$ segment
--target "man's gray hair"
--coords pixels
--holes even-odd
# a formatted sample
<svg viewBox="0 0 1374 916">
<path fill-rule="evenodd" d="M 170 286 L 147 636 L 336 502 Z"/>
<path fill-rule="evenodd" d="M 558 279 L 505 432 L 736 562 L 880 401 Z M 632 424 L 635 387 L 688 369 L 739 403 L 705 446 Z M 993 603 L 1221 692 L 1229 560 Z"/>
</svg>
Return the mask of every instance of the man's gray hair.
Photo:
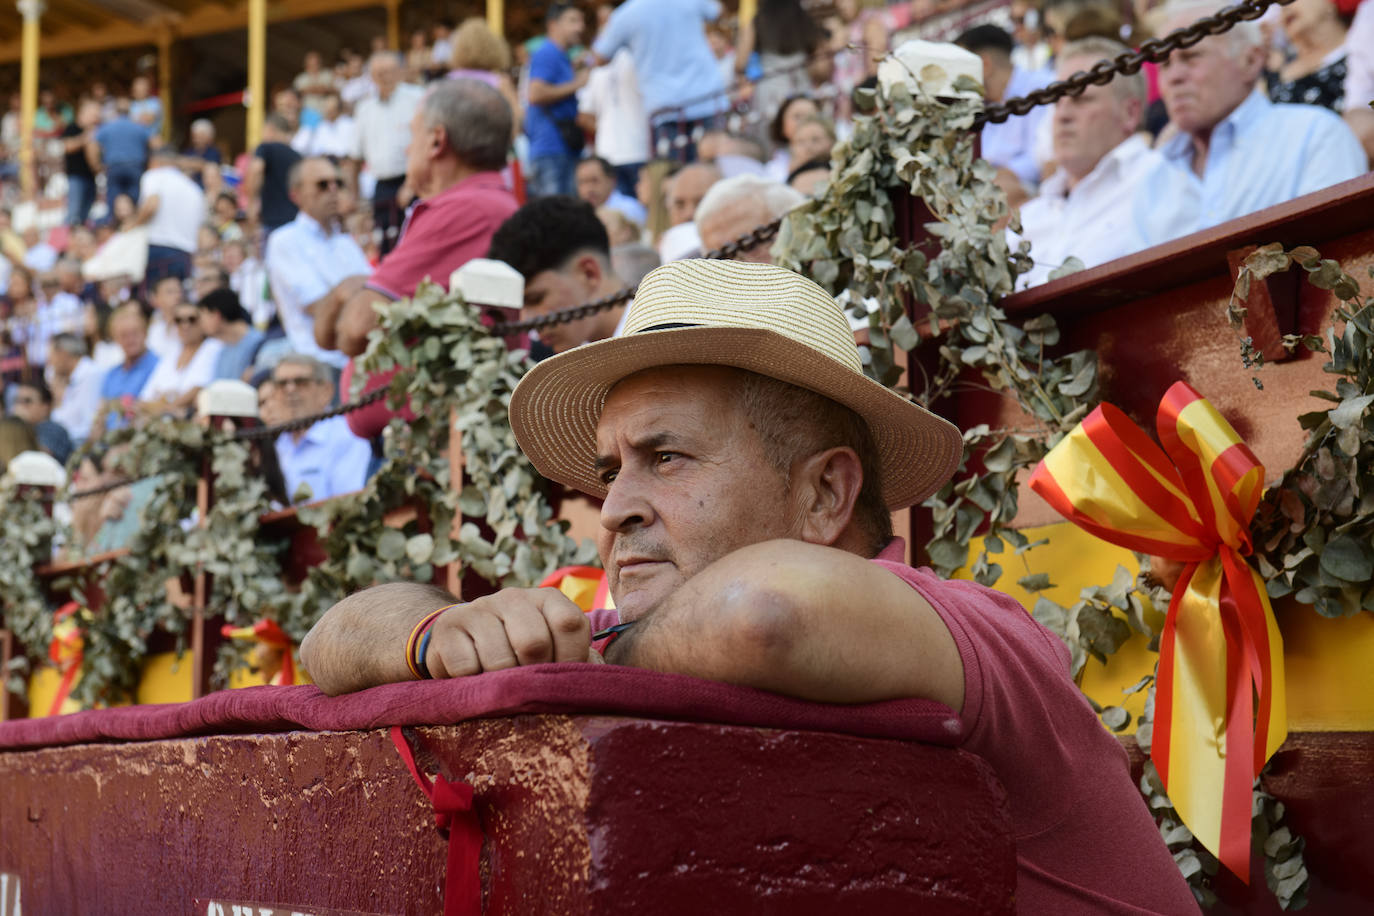
<svg viewBox="0 0 1374 916">
<path fill-rule="evenodd" d="M 612 248 L 610 255 L 612 270 L 623 283 L 630 286 L 637 286 L 644 276 L 661 264 L 660 254 L 651 246 L 640 243 L 630 243 Z"/>
<path fill-rule="evenodd" d="M 87 356 L 88 350 L 84 337 L 68 332 L 62 332 L 52 336 L 51 347 L 55 350 L 79 357 Z"/>
<path fill-rule="evenodd" d="M 189 129 L 192 136 L 198 132 L 208 132 L 209 135 L 214 136 L 215 132 L 214 123 L 207 119 L 201 118 L 193 121 Z"/>
<path fill-rule="evenodd" d="M 1171 0 L 1166 4 L 1151 12 L 1152 22 L 1158 27 L 1154 30 L 1163 37 L 1162 30 L 1175 20 L 1186 19 L 1187 24 L 1215 14 L 1232 5 L 1231 0 Z M 1250 49 L 1264 45 L 1264 38 L 1258 20 L 1243 20 L 1236 23 L 1222 36 L 1233 54 L 1239 55 Z"/>
<path fill-rule="evenodd" d="M 1131 50 L 1125 44 L 1106 37 L 1092 36 L 1066 44 L 1058 54 L 1058 60 L 1062 62 L 1072 60 L 1090 61 L 1094 64 L 1102 59 L 1112 59 Z M 1129 75 L 1117 74 L 1109 84 L 1119 100 L 1135 99 L 1144 104 L 1147 94 L 1146 78 L 1141 71 Z M 1074 68 L 1078 70 L 1087 70 L 1092 64 Z"/>
<path fill-rule="evenodd" d="M 305 164 L 312 161 L 321 161 L 327 163 L 333 170 L 337 167 L 329 157 L 320 156 L 298 158 L 290 167 L 288 171 L 288 190 L 296 190 L 300 185 Z"/>
<path fill-rule="evenodd" d="M 745 174 L 718 181 L 704 195 L 696 210 L 694 220 L 699 226 L 717 211 L 739 199 L 753 199 L 761 201 L 773 217 L 781 217 L 795 207 L 806 201 L 806 197 L 796 190 L 769 178 L 751 174 Z"/>
<path fill-rule="evenodd" d="M 440 82 L 428 92 L 422 105 L 422 122 L 427 128 L 440 127 L 444 129 L 449 146 L 463 163 L 478 170 L 489 171 L 499 170 L 505 165 L 512 135 L 513 124 L 510 106 L 498 91 L 485 83 L 470 79 L 456 79 Z"/>
<path fill-rule="evenodd" d="M 283 355 L 273 368 L 273 376 L 277 367 L 291 365 L 301 367 L 310 370 L 312 379 L 318 382 L 333 384 L 334 378 L 332 370 L 323 362 L 307 354 L 295 353 L 288 353 Z"/>
</svg>

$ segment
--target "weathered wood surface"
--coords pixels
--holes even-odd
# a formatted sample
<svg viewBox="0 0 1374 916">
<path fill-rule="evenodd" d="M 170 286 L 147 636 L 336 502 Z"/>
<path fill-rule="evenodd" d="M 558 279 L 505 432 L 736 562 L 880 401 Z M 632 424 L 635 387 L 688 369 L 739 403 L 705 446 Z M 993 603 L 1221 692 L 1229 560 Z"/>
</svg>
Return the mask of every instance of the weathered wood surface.
<svg viewBox="0 0 1374 916">
<path fill-rule="evenodd" d="M 854 913 L 1011 914 L 1016 862 L 1003 790 L 985 763 L 961 750 L 826 734 L 606 717 L 524 716 L 418 729 L 420 767 L 475 786 L 485 837 L 482 870 L 486 914 L 832 914 L 839 900 Z M 95 744 L 0 754 L 0 872 L 18 877 L 26 916 L 136 912 L 187 913 L 195 900 L 277 905 L 280 912 L 332 909 L 380 914 L 439 913 L 445 849 L 429 807 L 397 755 L 385 730 L 195 738 L 125 744 Z"/>
</svg>

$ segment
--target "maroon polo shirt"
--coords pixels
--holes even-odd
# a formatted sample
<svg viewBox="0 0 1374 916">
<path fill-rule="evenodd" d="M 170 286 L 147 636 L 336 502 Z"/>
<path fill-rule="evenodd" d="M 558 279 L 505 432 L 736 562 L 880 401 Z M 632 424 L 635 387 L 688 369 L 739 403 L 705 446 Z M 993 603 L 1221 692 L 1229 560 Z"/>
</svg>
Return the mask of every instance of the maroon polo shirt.
<svg viewBox="0 0 1374 916">
<path fill-rule="evenodd" d="M 395 248 L 388 254 L 370 276 L 366 286 L 394 300 L 412 297 L 420 282 L 427 277 L 445 287 L 452 272 L 470 260 L 486 256 L 494 231 L 519 208 L 499 172 L 483 172 L 467 177 L 434 196 L 416 203 L 410 210 Z M 383 400 L 348 414 L 348 425 L 355 434 L 368 439 L 380 433 L 394 415 Z M 388 385 L 395 372 L 370 375 L 364 388 L 364 394 Z M 344 368 L 341 385 L 345 401 L 353 378 L 353 362 Z"/>
</svg>

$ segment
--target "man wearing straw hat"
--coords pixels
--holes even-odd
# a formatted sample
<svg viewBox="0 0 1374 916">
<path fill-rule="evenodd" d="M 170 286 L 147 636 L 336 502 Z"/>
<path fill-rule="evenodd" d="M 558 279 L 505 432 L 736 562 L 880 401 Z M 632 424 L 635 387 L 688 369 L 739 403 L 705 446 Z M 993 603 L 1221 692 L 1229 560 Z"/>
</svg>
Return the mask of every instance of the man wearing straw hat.
<svg viewBox="0 0 1374 916">
<path fill-rule="evenodd" d="M 947 582 L 904 564 L 902 542 L 892 537 L 890 512 L 922 500 L 948 480 L 962 456 L 958 429 L 863 375 L 847 319 L 831 297 L 812 282 L 774 265 L 690 259 L 666 265 L 644 278 L 622 335 L 561 353 L 531 368 L 511 397 L 510 417 L 521 448 L 544 476 L 604 500 L 598 546 L 617 610 L 586 614 L 553 589 L 508 589 L 462 605 L 428 585 L 385 585 L 356 594 L 331 609 L 302 644 L 301 657 L 317 683 L 329 694 L 418 677 L 454 677 L 528 664 L 589 660 L 591 631 L 618 623 L 632 624 L 600 646 L 608 662 L 719 680 L 820 702 L 859 703 L 901 698 L 933 699 L 958 713 L 962 747 L 989 760 L 1007 788 L 1019 859 L 1017 900 L 1021 913 L 1190 912 L 1196 906 L 1130 777 L 1126 756 L 1071 681 L 1066 648 L 1011 599 L 969 582 Z"/>
</svg>

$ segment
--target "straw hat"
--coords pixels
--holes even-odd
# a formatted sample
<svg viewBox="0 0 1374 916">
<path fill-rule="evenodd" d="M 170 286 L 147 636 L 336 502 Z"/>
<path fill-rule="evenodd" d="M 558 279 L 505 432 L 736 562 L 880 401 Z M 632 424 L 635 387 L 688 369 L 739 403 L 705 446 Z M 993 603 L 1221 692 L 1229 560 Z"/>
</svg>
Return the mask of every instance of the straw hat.
<svg viewBox="0 0 1374 916">
<path fill-rule="evenodd" d="M 591 495 L 604 498 L 606 489 L 594 473 L 595 431 L 608 392 L 619 381 L 640 370 L 673 365 L 699 364 L 737 367 L 808 389 L 848 407 L 867 420 L 881 459 L 885 502 L 894 510 L 923 500 L 950 478 L 962 455 L 961 435 L 956 427 L 864 375 L 850 326 L 838 304 L 813 281 L 774 265 L 721 260 L 690 259 L 669 263 L 648 274 L 640 285 L 621 336 L 566 351 L 532 367 L 511 395 L 510 420 L 520 446 L 543 476 Z"/>
</svg>

